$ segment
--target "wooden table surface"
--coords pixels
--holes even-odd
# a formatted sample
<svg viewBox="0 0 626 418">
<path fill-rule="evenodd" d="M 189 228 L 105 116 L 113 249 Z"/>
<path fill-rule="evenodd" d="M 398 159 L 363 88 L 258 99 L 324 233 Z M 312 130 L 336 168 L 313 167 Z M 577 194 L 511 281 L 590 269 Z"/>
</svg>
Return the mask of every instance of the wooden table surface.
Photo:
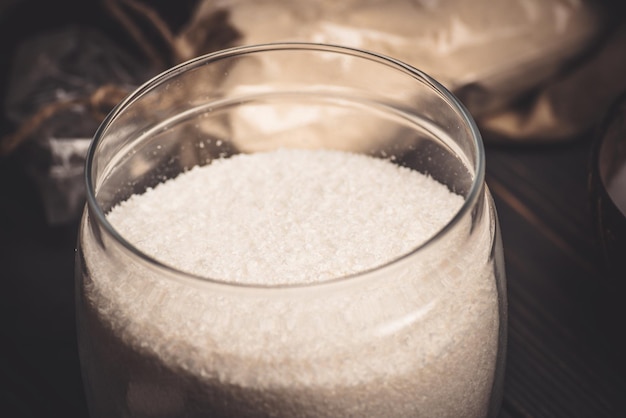
<svg viewBox="0 0 626 418">
<path fill-rule="evenodd" d="M 587 186 L 591 137 L 563 144 L 513 147 L 487 144 L 487 181 L 496 202 L 503 235 L 509 297 L 508 353 L 501 417 L 626 417 L 623 398 L 626 394 L 624 352 L 617 337 L 624 334 L 624 317 L 610 319 L 606 312 L 614 293 L 607 281 L 594 232 Z M 0 414 L 6 417 L 84 417 L 86 410 L 81 385 L 74 326 L 73 285 L 76 223 L 53 228 L 46 224 L 36 190 L 17 162 L 8 157 L 0 162 Z"/>
<path fill-rule="evenodd" d="M 624 353 L 619 334 L 625 337 L 624 318 L 613 317 L 614 288 L 607 278 L 590 208 L 588 178 L 592 136 L 569 144 L 510 149 L 487 147 L 487 182 L 494 196 L 501 223 L 506 264 L 509 305 L 509 338 L 504 400 L 501 416 L 506 417 L 626 417 L 623 399 L 626 395 Z"/>
</svg>

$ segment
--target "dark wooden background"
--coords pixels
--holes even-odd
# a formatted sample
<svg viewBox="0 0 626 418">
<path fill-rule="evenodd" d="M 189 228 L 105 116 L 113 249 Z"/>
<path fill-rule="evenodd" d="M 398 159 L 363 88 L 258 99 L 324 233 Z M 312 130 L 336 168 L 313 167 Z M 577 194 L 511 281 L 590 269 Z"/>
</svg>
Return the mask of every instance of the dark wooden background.
<svg viewBox="0 0 626 418">
<path fill-rule="evenodd" d="M 515 417 L 626 417 L 624 406 L 626 387 L 623 338 L 626 334 L 625 319 L 616 303 L 621 303 L 606 272 L 591 210 L 591 198 L 588 186 L 590 161 L 594 137 L 590 136 L 567 144 L 522 148 L 487 147 L 487 182 L 494 196 L 501 223 L 505 253 L 509 302 L 509 340 L 504 402 L 502 416 Z"/>
</svg>

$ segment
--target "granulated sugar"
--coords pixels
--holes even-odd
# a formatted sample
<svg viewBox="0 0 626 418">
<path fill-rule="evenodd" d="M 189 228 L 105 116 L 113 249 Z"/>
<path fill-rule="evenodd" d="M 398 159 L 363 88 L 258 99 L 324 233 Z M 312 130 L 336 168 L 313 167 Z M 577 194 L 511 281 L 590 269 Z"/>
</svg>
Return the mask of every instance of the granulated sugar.
<svg viewBox="0 0 626 418">
<path fill-rule="evenodd" d="M 460 223 L 447 244 L 425 257 L 406 258 L 359 279 L 299 289 L 227 289 L 216 283 L 191 284 L 156 276 L 153 270 L 131 259 L 115 264 L 92 240 L 84 239 L 84 256 L 88 273 L 84 284 L 87 303 L 93 310 L 91 328 L 97 345 L 113 360 L 102 369 L 127 375 L 128 385 L 122 389 L 130 416 L 203 416 L 252 416 L 301 417 L 485 416 L 493 379 L 498 336 L 498 303 L 492 262 L 489 257 L 493 220 L 485 210 L 470 237 L 468 220 Z M 427 176 L 380 159 L 336 151 L 281 150 L 258 154 L 238 155 L 195 168 L 117 206 L 108 215 L 108 220 L 125 239 L 162 263 L 193 274 L 227 282 L 262 285 L 309 284 L 373 269 L 409 253 L 441 229 L 460 209 L 464 199 Z"/>
<path fill-rule="evenodd" d="M 451 219 L 463 203 L 463 198 L 448 191 L 445 186 L 415 171 L 363 155 L 335 152 L 280 150 L 276 152 L 234 156 L 201 168 L 197 167 L 174 181 L 162 184 L 146 194 L 133 196 L 110 213 L 108 219 L 126 238 L 148 254 L 179 269 L 205 277 L 244 283 L 272 284 L 313 282 L 344 276 L 379 266 L 412 250 L 434 234 Z"/>
</svg>

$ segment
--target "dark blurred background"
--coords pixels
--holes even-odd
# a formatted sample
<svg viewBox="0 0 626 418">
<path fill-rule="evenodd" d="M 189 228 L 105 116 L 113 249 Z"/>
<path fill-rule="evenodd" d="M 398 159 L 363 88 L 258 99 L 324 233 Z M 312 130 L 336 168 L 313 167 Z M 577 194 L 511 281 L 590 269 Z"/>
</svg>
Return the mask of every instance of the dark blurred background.
<svg viewBox="0 0 626 418">
<path fill-rule="evenodd" d="M 47 156 L 42 155 L 30 144 L 23 144 L 8 155 L 0 155 L 0 417 L 86 417 L 87 413 L 82 391 L 74 325 L 73 287 L 74 251 L 77 229 L 77 218 L 51 224 L 46 212 L 40 183 L 36 180 L 38 163 L 45 166 Z M 66 60 L 79 59 L 79 42 L 92 43 L 103 51 L 100 56 L 117 53 L 118 49 L 127 53 L 138 77 L 147 77 L 151 69 L 142 67 L 143 57 L 99 1 L 85 0 L 0 0 L 0 97 L 2 104 L 0 115 L 0 136 L 10 135 L 18 128 L 15 117 L 11 118 L 6 111 L 11 76 L 33 68 L 14 68 L 18 47 L 38 36 L 58 33 L 71 27 L 76 29 L 76 57 L 68 53 Z M 23 99 L 24 103 L 34 105 L 47 97 L 30 95 Z M 171 11 L 184 10 L 185 1 L 175 1 Z M 89 65 L 98 66 L 100 61 L 85 62 L 84 71 L 89 71 Z M 67 83 L 80 91 L 80 79 L 75 86 L 70 79 Z M 52 94 L 56 86 L 42 83 Z M 63 123 L 73 124 L 76 119 L 70 118 Z M 30 110 L 25 108 L 22 116 Z"/>
</svg>

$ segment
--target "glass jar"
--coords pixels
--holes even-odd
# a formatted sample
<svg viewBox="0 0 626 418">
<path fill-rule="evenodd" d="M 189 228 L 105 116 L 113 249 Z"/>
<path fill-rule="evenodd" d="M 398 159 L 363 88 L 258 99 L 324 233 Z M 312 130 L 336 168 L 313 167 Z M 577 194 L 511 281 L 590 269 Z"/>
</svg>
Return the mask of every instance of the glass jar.
<svg viewBox="0 0 626 418">
<path fill-rule="evenodd" d="M 588 174 L 589 207 L 595 231 L 594 240 L 598 250 L 600 273 L 597 278 L 598 283 L 595 307 L 601 333 L 615 349 L 615 352 L 624 352 L 626 345 L 623 331 L 619 332 L 622 328 L 623 319 L 626 318 L 626 307 L 623 302 L 623 296 L 626 291 L 626 258 L 624 257 L 626 245 L 626 90 L 617 95 L 599 124 L 592 141 L 589 155 Z M 626 359 L 622 356 L 616 356 L 616 366 L 626 370 Z"/>
<path fill-rule="evenodd" d="M 268 417 L 310 417 L 495 416 L 500 406 L 505 358 L 507 311 L 502 249 L 495 207 L 484 181 L 485 157 L 481 137 L 472 117 L 451 93 L 423 72 L 390 58 L 360 50 L 322 44 L 282 43 L 233 48 L 193 59 L 159 75 L 136 90 L 111 112 L 97 131 L 88 154 L 86 166 L 87 202 L 78 237 L 76 288 L 80 356 L 87 399 L 92 417 Z M 285 149 L 346 151 L 381 159 L 426 174 L 463 198 L 462 207 L 434 235 L 408 252 L 364 271 L 307 284 L 244 284 L 193 274 L 144 252 L 113 226 L 107 215 L 117 205 L 187 171 L 238 155 Z M 184 236 L 171 246 L 189 244 Z"/>
<path fill-rule="evenodd" d="M 600 245 L 609 277 L 609 285 L 612 291 L 616 289 L 615 295 L 622 295 L 626 287 L 623 279 L 626 275 L 626 260 L 623 255 L 626 244 L 626 92 L 622 92 L 614 101 L 608 110 L 593 140 L 590 156 L 589 187 L 592 215 L 596 229 L 596 237 Z M 617 301 L 618 305 L 623 307 L 622 301 Z"/>
</svg>

